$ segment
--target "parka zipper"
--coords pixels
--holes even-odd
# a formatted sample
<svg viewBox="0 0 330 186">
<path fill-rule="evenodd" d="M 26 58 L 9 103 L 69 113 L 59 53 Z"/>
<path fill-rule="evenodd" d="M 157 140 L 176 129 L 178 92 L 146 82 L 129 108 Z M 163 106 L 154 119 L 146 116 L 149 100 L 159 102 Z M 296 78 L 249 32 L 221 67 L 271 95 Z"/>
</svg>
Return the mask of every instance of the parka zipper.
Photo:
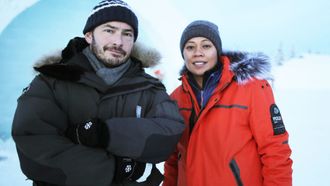
<svg viewBox="0 0 330 186">
<path fill-rule="evenodd" d="M 201 111 L 204 107 L 203 103 L 204 101 L 204 90 L 201 90 L 200 94 L 201 92 L 200 97 L 201 95 L 201 104 L 200 102 L 201 107 Z"/>
<path fill-rule="evenodd" d="M 232 159 L 229 164 L 231 170 L 233 174 L 237 184 L 237 186 L 243 186 L 243 183 L 240 176 L 240 172 L 239 167 L 235 159 Z"/>
<path fill-rule="evenodd" d="M 201 109 L 198 115 L 197 116 L 196 120 L 195 121 L 197 122 L 199 118 L 203 111 L 204 111 L 205 107 L 204 108 L 201 104 Z M 222 91 L 229 86 L 230 82 L 227 83 L 219 90 Z M 203 96 L 203 91 L 201 91 L 201 95 Z M 204 99 L 200 99 L 202 100 Z M 202 102 L 204 101 L 200 101 Z M 193 104 L 193 101 L 192 102 Z"/>
<path fill-rule="evenodd" d="M 197 116 L 195 112 L 195 111 L 193 107 L 194 107 L 194 101 L 191 94 L 189 93 L 188 93 L 190 97 L 191 100 L 194 117 L 190 116 L 190 134 L 191 134 L 193 129 L 199 118 L 204 110 L 205 107 L 203 107 L 203 96 L 204 92 L 205 91 L 201 90 L 201 102 L 200 106 L 201 105 L 200 111 Z M 230 82 L 227 83 L 219 90 L 222 91 L 229 86 Z"/>
<path fill-rule="evenodd" d="M 203 100 L 204 100 L 203 98 L 204 90 L 201 90 L 201 102 L 200 111 L 197 116 L 194 109 L 194 106 L 195 104 L 193 98 L 190 92 L 191 91 L 187 91 L 188 94 L 191 100 L 192 106 L 192 114 L 190 116 L 189 122 L 190 128 L 190 132 L 189 132 L 191 136 L 191 134 L 193 129 L 198 120 L 205 108 L 203 105 Z M 221 89 L 219 90 L 222 91 L 227 88 L 232 81 L 228 81 L 230 82 L 225 83 Z M 197 87 L 193 84 L 189 84 L 192 86 Z M 184 87 L 181 88 L 185 89 Z M 198 102 L 197 103 L 198 105 Z"/>
</svg>

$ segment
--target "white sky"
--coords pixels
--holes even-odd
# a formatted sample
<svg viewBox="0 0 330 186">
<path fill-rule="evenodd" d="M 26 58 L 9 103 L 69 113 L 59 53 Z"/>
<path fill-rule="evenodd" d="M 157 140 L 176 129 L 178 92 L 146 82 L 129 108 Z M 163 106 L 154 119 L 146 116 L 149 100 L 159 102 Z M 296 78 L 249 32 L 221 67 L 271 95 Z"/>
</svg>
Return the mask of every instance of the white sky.
<svg viewBox="0 0 330 186">
<path fill-rule="evenodd" d="M 330 32 L 330 16 L 327 14 L 330 9 L 330 1 L 326 0 L 247 0 L 206 0 L 202 1 L 198 0 L 172 0 L 162 1 L 140 0 L 128 0 L 129 3 L 138 10 L 144 18 L 150 20 L 150 23 L 158 27 L 164 27 L 161 32 L 169 34 L 167 36 L 177 40 L 176 35 L 172 36 L 170 33 L 176 32 L 180 34 L 184 26 L 194 19 L 208 19 L 218 24 L 222 38 L 224 47 L 230 49 L 238 49 L 252 51 L 258 51 L 262 50 L 270 54 L 275 53 L 281 43 L 285 50 L 296 50 L 299 54 L 311 51 L 330 54 L 330 40 L 328 36 Z"/>
<path fill-rule="evenodd" d="M 310 51 L 330 54 L 330 39 L 328 36 L 330 32 L 330 17 L 328 13 L 330 9 L 330 1 L 326 0 L 251 0 L 247 1 L 243 0 L 206 0 L 202 1 L 198 0 L 164 0 L 160 1 L 148 0 L 126 0 L 138 13 L 142 17 L 148 21 L 144 26 L 147 25 L 148 29 L 154 29 L 159 33 L 167 34 L 164 41 L 173 40 L 177 41 L 180 34 L 184 26 L 194 19 L 208 19 L 218 24 L 222 38 L 224 47 L 230 49 L 238 49 L 250 51 L 258 51 L 262 50 L 270 54 L 274 55 L 281 44 L 286 51 L 295 50 L 300 54 Z M 0 0 L 0 33 L 14 16 L 25 8 L 40 0 Z M 65 4 L 65 0 L 55 0 L 59 3 Z"/>
</svg>

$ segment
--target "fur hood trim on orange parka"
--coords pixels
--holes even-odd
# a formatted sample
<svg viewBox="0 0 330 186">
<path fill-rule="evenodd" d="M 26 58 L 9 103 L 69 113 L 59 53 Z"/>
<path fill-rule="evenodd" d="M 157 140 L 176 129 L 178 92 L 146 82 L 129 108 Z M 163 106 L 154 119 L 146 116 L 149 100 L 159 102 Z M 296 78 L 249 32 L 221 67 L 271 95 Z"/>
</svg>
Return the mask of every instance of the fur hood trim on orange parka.
<svg viewBox="0 0 330 186">
<path fill-rule="evenodd" d="M 255 78 L 258 79 L 264 79 L 272 81 L 273 79 L 271 73 L 271 65 L 270 61 L 268 57 L 262 53 L 257 53 L 235 52 L 223 52 L 222 55 L 228 57 L 230 61 L 230 70 L 234 73 L 236 80 L 239 84 L 244 84 L 251 80 Z M 180 75 L 182 75 L 188 71 L 186 67 L 184 66 L 180 72 Z"/>
</svg>

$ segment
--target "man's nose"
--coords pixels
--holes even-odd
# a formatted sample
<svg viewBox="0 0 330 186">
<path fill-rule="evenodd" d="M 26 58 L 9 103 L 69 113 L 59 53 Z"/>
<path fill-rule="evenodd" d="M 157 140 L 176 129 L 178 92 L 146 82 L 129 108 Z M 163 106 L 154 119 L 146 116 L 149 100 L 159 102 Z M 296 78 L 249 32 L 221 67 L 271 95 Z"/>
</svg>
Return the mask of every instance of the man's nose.
<svg viewBox="0 0 330 186">
<path fill-rule="evenodd" d="M 113 37 L 113 44 L 117 46 L 122 46 L 123 42 L 122 36 L 119 34 L 115 34 Z"/>
</svg>

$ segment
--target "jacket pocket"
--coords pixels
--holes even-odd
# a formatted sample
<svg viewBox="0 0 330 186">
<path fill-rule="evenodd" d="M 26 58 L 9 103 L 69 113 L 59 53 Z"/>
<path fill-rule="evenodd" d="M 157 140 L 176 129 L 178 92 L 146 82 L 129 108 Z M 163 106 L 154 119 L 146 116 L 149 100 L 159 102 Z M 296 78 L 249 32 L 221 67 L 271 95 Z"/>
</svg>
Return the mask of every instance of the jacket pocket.
<svg viewBox="0 0 330 186">
<path fill-rule="evenodd" d="M 238 186 L 243 186 L 242 180 L 241 180 L 239 167 L 235 159 L 232 159 L 229 164 L 231 170 L 233 174 L 235 179 Z"/>
</svg>

